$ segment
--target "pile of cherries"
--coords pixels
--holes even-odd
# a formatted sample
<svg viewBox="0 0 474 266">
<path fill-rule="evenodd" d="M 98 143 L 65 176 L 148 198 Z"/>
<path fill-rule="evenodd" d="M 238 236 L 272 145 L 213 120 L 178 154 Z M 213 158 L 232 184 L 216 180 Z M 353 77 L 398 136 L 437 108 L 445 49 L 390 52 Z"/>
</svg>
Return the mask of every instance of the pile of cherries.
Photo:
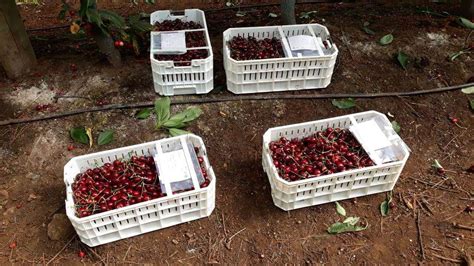
<svg viewBox="0 0 474 266">
<path fill-rule="evenodd" d="M 271 39 L 267 38 L 258 41 L 255 37 L 250 36 L 247 38 L 240 36 L 231 38 L 233 39 L 227 43 L 230 49 L 232 58 L 238 60 L 252 60 L 272 58 L 279 58 L 284 57 L 284 54 L 281 41 L 275 37 Z"/>
<path fill-rule="evenodd" d="M 105 163 L 103 166 L 88 170 L 77 175 L 72 187 L 77 217 L 83 217 L 139 203 L 166 196 L 166 194 L 161 189 L 159 178 L 153 157 L 149 156 L 132 156 L 130 160 L 126 161 L 115 160 L 113 163 Z M 203 164 L 204 161 L 202 157 L 198 157 L 204 181 L 200 185 L 201 188 L 207 187 L 210 182 L 208 175 Z M 194 190 L 193 186 L 192 188 L 185 190 L 174 191 L 173 194 L 181 193 L 185 191 Z"/>
<path fill-rule="evenodd" d="M 295 139 L 289 140 L 283 137 L 276 141 L 272 141 L 269 145 L 271 152 L 273 163 L 278 170 L 280 177 L 288 181 L 294 181 L 331 174 L 348 170 L 366 167 L 374 165 L 374 164 L 360 144 L 352 134 L 347 129 L 335 128 L 327 128 L 326 130 L 318 132 L 308 137 L 301 139 Z"/>
<path fill-rule="evenodd" d="M 194 31 L 192 32 L 187 32 L 185 33 L 186 43 L 186 47 L 190 48 L 197 47 L 206 47 L 205 37 L 204 35 L 204 31 Z"/>
<path fill-rule="evenodd" d="M 181 30 L 198 29 L 202 29 L 203 27 L 201 24 L 193 21 L 183 21 L 179 19 L 174 19 L 176 20 L 163 20 L 165 21 L 155 23 L 154 27 L 154 31 L 174 31 Z"/>
<path fill-rule="evenodd" d="M 189 66 L 191 65 L 191 61 L 197 59 L 204 59 L 208 57 L 208 51 L 205 49 L 197 49 L 193 50 L 188 50 L 186 53 L 178 55 L 174 55 L 156 54 L 154 56 L 155 59 L 159 61 L 175 61 L 174 65 L 177 66 Z"/>
</svg>

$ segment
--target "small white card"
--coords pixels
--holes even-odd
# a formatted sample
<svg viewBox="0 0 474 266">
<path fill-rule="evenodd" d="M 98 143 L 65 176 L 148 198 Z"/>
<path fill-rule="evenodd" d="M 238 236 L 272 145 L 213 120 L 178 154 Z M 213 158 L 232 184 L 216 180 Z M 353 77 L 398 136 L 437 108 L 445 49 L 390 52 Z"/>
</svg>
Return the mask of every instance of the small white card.
<svg viewBox="0 0 474 266">
<path fill-rule="evenodd" d="M 350 127 L 350 130 L 361 144 L 368 153 L 374 151 L 391 146 L 391 142 L 389 140 L 378 125 L 373 119 L 368 121 L 359 123 L 355 125 Z"/>
<path fill-rule="evenodd" d="M 161 50 L 168 52 L 179 52 L 183 53 L 186 52 L 186 47 L 185 32 L 172 32 L 170 33 L 161 33 Z"/>
<path fill-rule="evenodd" d="M 291 51 L 302 50 L 312 50 L 310 51 L 318 50 L 317 47 L 315 40 L 312 36 L 304 35 L 296 35 L 298 36 L 294 36 L 288 37 L 288 41 L 290 46 Z"/>
<path fill-rule="evenodd" d="M 186 180 L 191 179 L 190 171 L 188 167 L 186 158 L 183 150 L 174 151 L 163 153 L 157 159 L 159 162 L 158 168 L 159 168 L 160 181 L 163 183 L 169 183 L 182 181 Z"/>
</svg>

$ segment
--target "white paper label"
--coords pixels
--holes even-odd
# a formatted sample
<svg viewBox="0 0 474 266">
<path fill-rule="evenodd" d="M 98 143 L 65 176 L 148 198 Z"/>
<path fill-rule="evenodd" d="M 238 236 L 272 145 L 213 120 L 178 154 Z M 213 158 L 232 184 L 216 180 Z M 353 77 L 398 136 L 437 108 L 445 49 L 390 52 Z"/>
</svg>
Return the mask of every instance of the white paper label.
<svg viewBox="0 0 474 266">
<path fill-rule="evenodd" d="M 188 167 L 186 158 L 183 150 L 174 151 L 168 152 L 161 154 L 159 158 L 157 158 L 159 162 L 159 177 L 162 182 L 165 183 L 177 182 L 186 180 L 191 179 L 190 171 Z"/>
<path fill-rule="evenodd" d="M 169 52 L 186 52 L 185 32 L 173 32 L 171 33 L 162 33 L 161 36 L 161 50 Z"/>
<path fill-rule="evenodd" d="M 361 144 L 367 152 L 374 151 L 391 146 L 391 142 L 389 140 L 385 135 L 381 129 L 374 120 L 370 120 L 365 122 L 359 123 L 351 127 L 350 130 L 356 137 Z"/>
<path fill-rule="evenodd" d="M 312 36 L 304 35 L 298 35 L 296 36 L 288 37 L 288 41 L 290 46 L 291 51 L 302 50 L 310 50 L 315 51 L 313 50 L 318 50 L 317 47 L 315 40 Z"/>
</svg>

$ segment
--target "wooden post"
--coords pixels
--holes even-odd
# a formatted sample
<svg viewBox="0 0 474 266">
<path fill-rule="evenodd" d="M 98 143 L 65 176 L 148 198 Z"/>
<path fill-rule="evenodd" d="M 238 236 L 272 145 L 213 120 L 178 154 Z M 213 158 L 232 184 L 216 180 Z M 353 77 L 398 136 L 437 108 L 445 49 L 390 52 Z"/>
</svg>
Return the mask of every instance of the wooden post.
<svg viewBox="0 0 474 266">
<path fill-rule="evenodd" d="M 26 73 L 36 64 L 36 58 L 22 20 L 16 5 L 15 0 L 0 0 L 0 62 L 7 74 L 8 78 L 17 78 Z"/>
<path fill-rule="evenodd" d="M 295 4 L 296 0 L 281 0 L 281 5 L 282 23 L 285 24 L 296 24 L 295 13 Z"/>
</svg>

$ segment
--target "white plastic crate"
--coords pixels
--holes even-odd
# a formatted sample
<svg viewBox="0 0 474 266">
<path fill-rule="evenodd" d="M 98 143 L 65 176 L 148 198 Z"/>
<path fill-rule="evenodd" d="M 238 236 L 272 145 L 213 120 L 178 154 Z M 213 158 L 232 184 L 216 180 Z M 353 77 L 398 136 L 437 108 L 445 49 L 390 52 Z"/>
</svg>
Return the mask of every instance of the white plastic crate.
<svg viewBox="0 0 474 266">
<path fill-rule="evenodd" d="M 373 194 L 392 190 L 398 179 L 409 156 L 409 149 L 393 129 L 390 122 L 385 115 L 375 111 L 368 111 L 344 116 L 304 123 L 272 128 L 266 131 L 263 138 L 262 164 L 271 185 L 272 197 L 275 205 L 284 210 L 290 210 Z M 382 130 L 390 141 L 396 153 L 398 161 L 352 170 L 291 182 L 286 181 L 280 177 L 273 162 L 269 148 L 269 143 L 284 137 L 289 139 L 296 138 L 300 139 L 314 134 L 329 127 L 338 128 L 348 128 L 352 125 L 375 118 L 382 122 L 384 126 Z"/>
<path fill-rule="evenodd" d="M 92 247 L 175 225 L 206 217 L 211 214 L 215 206 L 215 188 L 216 180 L 214 172 L 208 160 L 206 150 L 201 138 L 191 134 L 150 142 L 82 156 L 74 157 L 64 166 L 64 179 L 66 186 L 66 213 L 82 242 Z M 76 216 L 72 188 L 76 175 L 88 169 L 97 167 L 117 159 L 128 159 L 132 156 L 154 156 L 157 152 L 156 145 L 160 145 L 165 149 L 182 139 L 199 149 L 199 154 L 204 160 L 204 165 L 211 183 L 206 187 L 180 193 L 174 195 L 170 193 L 163 197 L 104 212 L 81 218 Z"/>
<path fill-rule="evenodd" d="M 151 38 L 150 57 L 155 91 L 161 95 L 171 96 L 173 95 L 196 94 L 204 94 L 210 92 L 213 88 L 213 54 L 209 36 L 204 11 L 197 9 L 186 9 L 183 15 L 173 15 L 170 10 L 165 10 L 153 12 L 150 16 L 150 22 L 153 26 L 157 22 L 161 22 L 165 20 L 170 20 L 179 19 L 183 21 L 192 21 L 200 23 L 204 29 L 181 30 L 185 32 L 202 31 L 204 35 L 206 46 L 200 47 L 187 48 L 187 50 L 203 49 L 207 51 L 208 57 L 204 59 L 192 60 L 190 66 L 179 66 L 179 62 L 167 61 L 160 61 L 154 58 L 159 46 L 155 41 L 159 40 L 153 37 L 158 35 L 162 32 L 151 32 Z"/>
<path fill-rule="evenodd" d="M 227 88 L 232 92 L 238 94 L 282 91 L 295 90 L 325 88 L 330 84 L 338 52 L 336 45 L 331 42 L 329 33 L 326 27 L 319 24 L 305 24 L 303 25 L 294 25 L 259 27 L 235 28 L 228 29 L 223 33 L 224 45 L 223 49 L 224 63 L 227 79 Z M 249 60 L 241 61 L 231 58 L 231 54 L 227 43 L 235 36 L 247 37 L 251 36 L 258 39 L 271 38 L 275 37 L 282 40 L 283 49 L 287 57 L 256 60 Z M 319 37 L 323 41 L 328 42 L 328 49 L 324 49 L 324 55 L 313 56 L 293 57 L 286 38 L 298 35 L 307 35 L 315 38 Z"/>
</svg>

